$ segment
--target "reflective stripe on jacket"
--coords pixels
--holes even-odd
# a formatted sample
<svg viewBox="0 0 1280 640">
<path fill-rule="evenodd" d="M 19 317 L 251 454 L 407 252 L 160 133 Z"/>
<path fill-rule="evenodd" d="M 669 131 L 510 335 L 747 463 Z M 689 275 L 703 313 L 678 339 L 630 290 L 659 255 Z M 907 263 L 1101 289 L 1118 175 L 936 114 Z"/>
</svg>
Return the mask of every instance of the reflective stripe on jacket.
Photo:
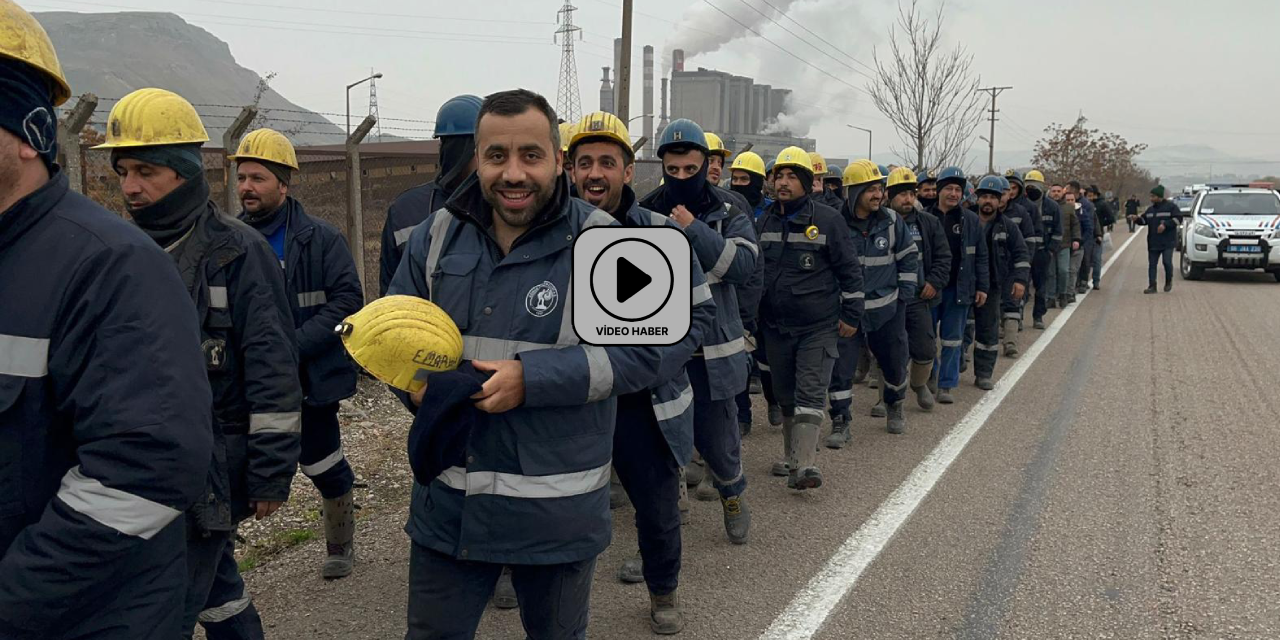
<svg viewBox="0 0 1280 640">
<path fill-rule="evenodd" d="M 854 250 L 862 267 L 863 275 L 863 289 L 866 295 L 862 326 L 863 331 L 875 331 L 895 315 L 898 301 L 905 303 L 915 299 L 919 282 L 918 259 L 919 251 L 909 228 L 904 220 L 893 210 L 882 208 L 872 214 L 868 221 L 868 229 L 865 234 L 854 227 L 849 206 L 843 211 L 853 242 Z"/>
<path fill-rule="evenodd" d="M 863 284 L 863 268 L 858 262 L 851 235 L 839 213 L 809 198 L 801 210 L 789 217 L 783 215 L 783 204 L 776 201 L 759 221 L 760 243 L 764 265 L 764 289 L 760 317 L 761 323 L 783 331 L 802 333 L 825 327 L 836 327 L 839 320 L 857 328 L 861 322 L 866 296 Z"/>
</svg>

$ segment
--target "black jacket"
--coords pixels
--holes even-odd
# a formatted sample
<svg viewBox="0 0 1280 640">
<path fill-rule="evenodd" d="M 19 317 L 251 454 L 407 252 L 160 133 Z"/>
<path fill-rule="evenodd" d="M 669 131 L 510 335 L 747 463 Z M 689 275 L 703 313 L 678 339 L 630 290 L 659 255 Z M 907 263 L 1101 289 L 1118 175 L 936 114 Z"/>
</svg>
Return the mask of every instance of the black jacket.
<svg viewBox="0 0 1280 640">
<path fill-rule="evenodd" d="M 160 582 L 174 563 L 182 564 L 186 537 L 182 512 L 193 506 L 205 488 L 213 441 L 210 391 L 201 354 L 196 313 L 167 255 L 137 228 L 69 189 L 62 174 L 0 214 L 0 638 L 62 638 L 73 625 L 115 629 L 130 637 L 153 637 L 138 630 L 164 628 L 164 621 L 148 620 L 135 626 L 137 614 L 112 607 L 112 603 L 144 600 L 146 591 L 162 602 L 170 590 L 184 589 L 185 570 L 175 584 Z"/>
<path fill-rule="evenodd" d="M 929 284 L 937 291 L 937 295 L 927 303 L 933 306 L 941 303 L 943 290 L 949 285 L 952 258 L 949 243 L 941 223 L 936 216 L 926 211 L 915 211 L 903 217 L 910 230 L 919 250 L 920 291 L 923 291 L 924 284 Z M 916 299 L 920 300 L 918 291 Z"/>
<path fill-rule="evenodd" d="M 1138 224 L 1149 226 L 1147 242 L 1149 250 L 1164 250 L 1177 247 L 1177 236 L 1182 213 L 1178 206 L 1170 200 L 1165 199 L 1158 203 L 1151 205 L 1138 219 Z M 1162 234 L 1158 230 L 1162 222 L 1165 226 L 1165 230 Z"/>
<path fill-rule="evenodd" d="M 1116 212 L 1111 203 L 1104 199 L 1100 198 L 1094 201 L 1097 218 L 1102 228 L 1109 227 L 1115 224 L 1116 220 Z"/>
<path fill-rule="evenodd" d="M 300 379 L 305 401 L 312 406 L 331 404 L 352 396 L 356 392 L 357 371 L 333 329 L 345 319 L 363 306 L 363 293 L 355 264 L 343 235 L 331 225 L 307 214 L 300 203 L 290 197 L 287 201 L 288 228 L 285 255 L 285 279 L 297 339 L 301 371 Z"/>
<path fill-rule="evenodd" d="M 761 303 L 760 323 L 784 331 L 800 333 L 826 327 L 836 330 L 838 319 L 855 328 L 860 326 L 866 296 L 863 287 L 863 276 L 846 223 L 837 211 L 813 202 L 810 197 L 793 217 L 787 218 L 783 213 L 783 202 L 774 202 L 758 222 L 757 227 L 764 269 L 764 292 Z"/>
<path fill-rule="evenodd" d="M 237 522 L 251 515 L 250 501 L 287 501 L 300 452 L 300 412 L 302 395 L 291 305 L 276 255 L 258 231 L 218 211 L 212 203 L 207 203 L 190 236 L 172 251 L 200 318 L 202 347 L 213 395 L 215 453 L 210 492 L 192 513 L 199 530 L 232 530 Z"/>
<path fill-rule="evenodd" d="M 408 190 L 398 195 L 388 209 L 381 240 L 379 294 L 385 296 L 391 281 L 401 261 L 405 245 L 413 229 L 435 211 L 443 207 L 449 196 L 435 181 Z"/>
<path fill-rule="evenodd" d="M 984 224 L 984 233 L 989 250 L 991 283 L 992 289 L 1000 292 L 1002 305 L 1005 309 L 1016 308 L 1019 304 L 1012 300 L 1012 290 L 1015 283 L 1026 285 L 1030 282 L 1030 255 L 1019 227 L 1004 214 L 998 214 L 988 223 Z"/>
</svg>

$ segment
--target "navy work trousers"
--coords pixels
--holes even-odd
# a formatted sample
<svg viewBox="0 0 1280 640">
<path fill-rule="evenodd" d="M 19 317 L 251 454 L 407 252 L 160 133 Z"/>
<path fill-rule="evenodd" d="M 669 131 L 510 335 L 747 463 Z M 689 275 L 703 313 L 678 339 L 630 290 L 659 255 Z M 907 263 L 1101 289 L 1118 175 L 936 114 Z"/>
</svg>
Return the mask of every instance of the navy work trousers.
<svg viewBox="0 0 1280 640">
<path fill-rule="evenodd" d="M 710 382 L 705 360 L 700 357 L 692 357 L 686 367 L 693 388 L 695 417 L 694 430 L 694 444 L 712 475 L 713 483 L 723 499 L 739 495 L 745 490 L 746 480 L 741 461 L 741 435 L 737 421 L 737 400 L 732 397 L 722 400 L 711 400 Z"/>
<path fill-rule="evenodd" d="M 301 416 L 301 450 L 299 460 L 301 470 L 312 482 L 324 499 L 336 499 L 351 491 L 354 483 L 354 473 L 343 452 L 338 414 L 339 404 L 312 406 L 303 402 Z"/>
<path fill-rule="evenodd" d="M 664 595 L 674 591 L 678 585 L 682 548 L 679 503 L 680 470 L 654 415 L 650 393 L 644 391 L 620 396 L 618 400 L 616 428 L 614 434 L 613 467 L 635 510 L 635 520 L 645 582 L 652 593 Z"/>
<path fill-rule="evenodd" d="M 187 546 L 188 587 L 184 621 L 184 638 L 192 638 L 196 621 L 203 625 L 208 640 L 263 640 L 264 633 L 258 613 L 244 587 L 234 555 L 233 532 L 211 532 L 207 536 L 191 537 Z"/>
<path fill-rule="evenodd" d="M 883 376 L 881 394 L 886 404 L 893 405 L 903 400 L 908 383 L 908 341 L 906 327 L 906 303 L 900 300 L 894 304 L 896 308 L 894 316 L 877 329 L 870 331 L 858 331 L 853 337 L 839 339 L 839 358 L 834 368 L 829 388 L 830 414 L 832 418 L 840 415 L 851 419 L 851 411 L 853 380 L 865 345 L 879 365 Z"/>
</svg>

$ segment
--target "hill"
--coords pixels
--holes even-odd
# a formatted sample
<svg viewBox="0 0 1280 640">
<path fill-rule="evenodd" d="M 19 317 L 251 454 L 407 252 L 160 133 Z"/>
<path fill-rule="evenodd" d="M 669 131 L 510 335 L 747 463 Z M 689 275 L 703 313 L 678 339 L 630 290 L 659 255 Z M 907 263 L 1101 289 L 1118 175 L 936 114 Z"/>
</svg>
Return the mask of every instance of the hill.
<svg viewBox="0 0 1280 640">
<path fill-rule="evenodd" d="M 69 83 L 75 95 L 91 92 L 103 99 L 119 98 L 136 89 L 151 86 L 172 90 L 198 106 L 214 146 L 219 145 L 222 133 L 239 112 L 239 107 L 253 102 L 261 80 L 259 74 L 237 63 L 227 43 L 171 13 L 149 12 L 93 13 L 41 12 L 34 14 L 52 38 Z M 254 124 L 284 130 L 299 145 L 342 143 L 343 130 L 319 114 L 301 107 L 269 88 L 263 93 L 259 106 L 262 118 Z M 104 100 L 91 122 L 101 124 L 114 103 Z"/>
</svg>

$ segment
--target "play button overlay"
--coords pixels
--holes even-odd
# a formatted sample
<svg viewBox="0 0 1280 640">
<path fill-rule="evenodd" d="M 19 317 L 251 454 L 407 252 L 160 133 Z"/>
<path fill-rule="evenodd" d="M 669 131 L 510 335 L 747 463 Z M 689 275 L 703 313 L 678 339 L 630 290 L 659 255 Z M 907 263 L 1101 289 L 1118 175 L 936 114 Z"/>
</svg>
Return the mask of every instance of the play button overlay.
<svg viewBox="0 0 1280 640">
<path fill-rule="evenodd" d="M 635 266 L 624 257 L 619 257 L 617 267 L 617 288 L 618 302 L 623 303 L 647 287 L 654 280 L 649 275 Z"/>
<path fill-rule="evenodd" d="M 690 280 L 692 251 L 687 237 L 678 229 L 661 227 L 593 227 L 583 231 L 575 240 L 573 252 L 572 317 L 574 330 L 582 342 L 595 345 L 672 345 L 683 339 L 689 330 L 691 310 L 691 291 Z"/>
</svg>

